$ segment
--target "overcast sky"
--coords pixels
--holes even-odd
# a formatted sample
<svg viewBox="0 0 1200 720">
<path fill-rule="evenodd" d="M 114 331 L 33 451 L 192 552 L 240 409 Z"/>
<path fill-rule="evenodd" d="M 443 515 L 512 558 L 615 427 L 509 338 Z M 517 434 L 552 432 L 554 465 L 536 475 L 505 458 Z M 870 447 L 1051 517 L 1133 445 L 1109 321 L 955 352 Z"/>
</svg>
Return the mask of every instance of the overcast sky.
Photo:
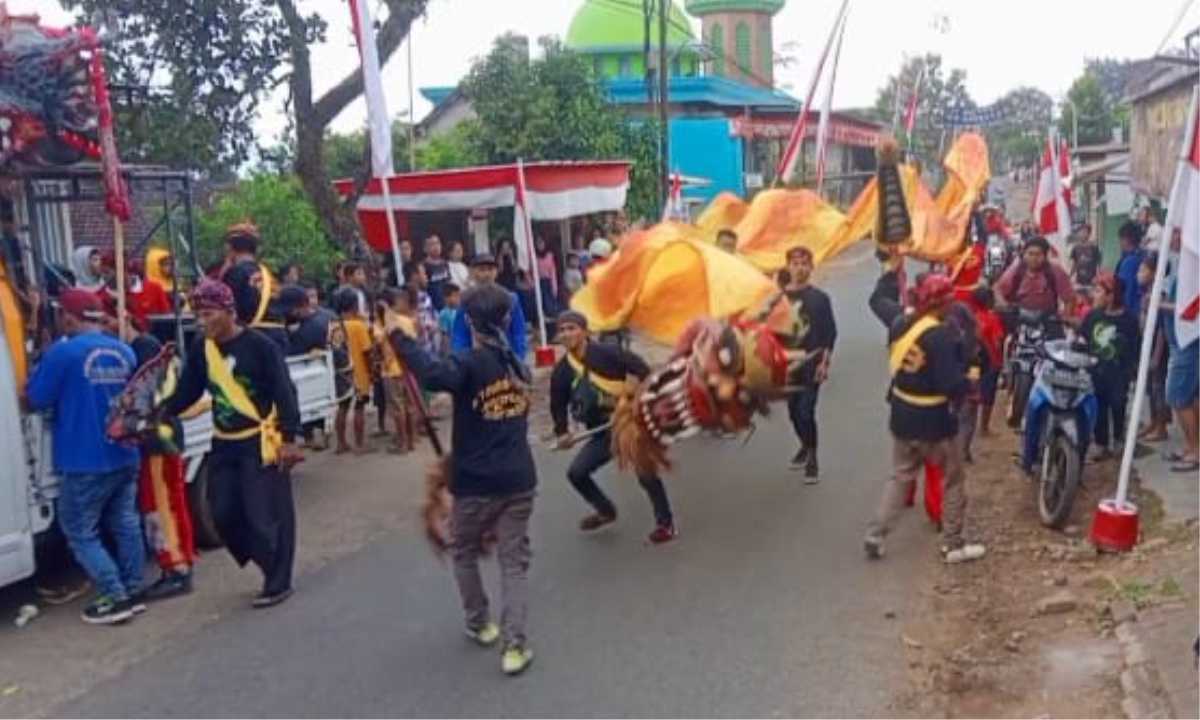
<svg viewBox="0 0 1200 720">
<path fill-rule="evenodd" d="M 1179 45 L 1187 31 L 1200 25 L 1200 3 L 1195 0 L 1140 0 L 1136 3 L 1078 0 L 852 0 L 835 93 L 835 108 L 873 105 L 877 90 L 908 54 L 940 52 L 946 66 L 964 68 L 970 93 L 979 104 L 988 104 L 1016 85 L 1033 85 L 1059 98 L 1082 69 L 1085 57 L 1143 58 L 1154 53 L 1166 39 L 1167 46 Z M 534 37 L 565 34 L 571 18 L 584 0 L 430 0 L 427 17 L 417 22 L 412 33 L 415 87 L 453 85 L 465 74 L 473 58 L 486 53 L 494 38 L 510 30 Z M 802 95 L 840 0 L 789 0 L 774 22 L 776 52 L 791 52 L 797 61 L 790 67 L 777 71 L 776 83 L 794 95 Z M 304 10 L 320 12 L 330 24 L 329 43 L 313 52 L 314 80 L 318 93 L 336 82 L 356 64 L 346 0 L 300 0 Z M 388 108 L 393 117 L 407 113 L 409 102 L 406 49 L 402 46 L 383 69 Z M 39 11 L 47 24 L 64 24 L 70 19 L 55 0 L 8 0 L 10 13 Z M 265 107 L 259 124 L 264 143 L 282 129 L 281 98 L 275 98 Z M 336 118 L 335 130 L 352 130 L 362 126 L 366 112 L 361 99 Z M 429 111 L 429 104 L 414 92 L 417 119 Z M 1186 7 L 1180 23 L 1170 31 Z"/>
</svg>

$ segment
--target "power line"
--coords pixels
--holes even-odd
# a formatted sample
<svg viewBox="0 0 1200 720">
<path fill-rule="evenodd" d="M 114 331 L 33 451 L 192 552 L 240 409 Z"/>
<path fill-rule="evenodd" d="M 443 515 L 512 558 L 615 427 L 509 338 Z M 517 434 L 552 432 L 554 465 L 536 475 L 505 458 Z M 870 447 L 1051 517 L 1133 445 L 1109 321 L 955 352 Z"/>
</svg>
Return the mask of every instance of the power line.
<svg viewBox="0 0 1200 720">
<path fill-rule="evenodd" d="M 1176 31 L 1196 0 L 1185 0 L 1178 14 L 1166 35 L 1163 38 L 1153 56 L 1157 56 L 1161 53 Z"/>
</svg>

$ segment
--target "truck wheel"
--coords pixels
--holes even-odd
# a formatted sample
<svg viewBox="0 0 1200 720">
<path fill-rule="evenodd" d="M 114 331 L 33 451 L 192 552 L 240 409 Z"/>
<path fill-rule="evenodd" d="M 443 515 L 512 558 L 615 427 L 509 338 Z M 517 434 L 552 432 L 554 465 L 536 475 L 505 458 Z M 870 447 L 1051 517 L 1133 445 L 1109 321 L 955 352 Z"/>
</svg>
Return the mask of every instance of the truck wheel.
<svg viewBox="0 0 1200 720">
<path fill-rule="evenodd" d="M 195 544 L 201 549 L 212 549 L 221 547 L 224 543 L 217 529 L 211 513 L 208 491 L 208 466 L 206 457 L 202 462 L 192 482 L 187 486 L 189 507 L 191 512 Z"/>
</svg>

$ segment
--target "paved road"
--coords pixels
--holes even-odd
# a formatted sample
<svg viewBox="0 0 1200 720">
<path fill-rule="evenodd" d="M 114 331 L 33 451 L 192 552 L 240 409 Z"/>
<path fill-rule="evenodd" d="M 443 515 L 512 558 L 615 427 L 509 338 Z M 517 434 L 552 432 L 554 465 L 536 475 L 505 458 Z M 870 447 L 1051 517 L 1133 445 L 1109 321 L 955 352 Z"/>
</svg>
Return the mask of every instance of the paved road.
<svg viewBox="0 0 1200 720">
<path fill-rule="evenodd" d="M 742 448 L 739 443 L 697 439 L 677 449 L 679 468 L 669 482 L 682 536 L 663 548 L 643 543 L 651 522 L 649 507 L 633 480 L 606 469 L 603 479 L 623 511 L 619 524 L 595 536 L 581 536 L 574 526 L 585 508 L 563 479 L 568 455 L 539 452 L 541 489 L 532 529 L 535 554 L 531 578 L 531 641 L 538 659 L 527 675 L 515 680 L 500 675 L 497 654 L 473 647 L 460 635 L 461 619 L 450 575 L 429 553 L 412 524 L 405 522 L 359 551 L 298 578 L 298 593 L 285 605 L 267 612 L 233 611 L 186 640 L 132 666 L 53 713 L 71 716 L 833 716 L 884 715 L 905 671 L 897 624 L 908 615 L 932 556 L 933 538 L 914 513 L 892 542 L 886 562 L 867 564 L 859 543 L 864 522 L 874 505 L 889 451 L 883 408 L 882 329 L 866 310 L 865 297 L 876 267 L 868 260 L 831 269 L 827 280 L 842 327 L 834 374 L 821 399 L 823 482 L 805 487 L 784 465 L 795 448 L 781 408 Z M 884 619 L 892 609 L 901 620 Z"/>
</svg>

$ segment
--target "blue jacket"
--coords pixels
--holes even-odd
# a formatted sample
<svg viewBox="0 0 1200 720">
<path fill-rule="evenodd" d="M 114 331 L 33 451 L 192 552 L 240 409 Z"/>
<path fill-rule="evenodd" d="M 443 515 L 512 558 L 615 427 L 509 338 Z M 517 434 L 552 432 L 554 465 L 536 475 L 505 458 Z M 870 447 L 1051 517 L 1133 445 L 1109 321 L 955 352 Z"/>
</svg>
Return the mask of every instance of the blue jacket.
<svg viewBox="0 0 1200 720">
<path fill-rule="evenodd" d="M 53 410 L 53 467 L 59 474 L 102 474 L 136 466 L 140 458 L 137 449 L 112 443 L 106 440 L 105 427 L 108 410 L 135 371 L 137 359 L 129 346 L 103 333 L 94 330 L 55 342 L 44 354 L 27 382 L 26 395 L 31 410 Z"/>
<path fill-rule="evenodd" d="M 1123 252 L 1117 264 L 1115 272 L 1116 277 L 1120 278 L 1124 286 L 1123 303 L 1124 307 L 1130 309 L 1135 312 L 1139 312 L 1141 290 L 1137 281 L 1138 270 L 1143 260 L 1143 253 L 1141 249 Z"/>
<path fill-rule="evenodd" d="M 510 292 L 513 302 L 507 336 L 510 347 L 516 356 L 522 360 L 526 359 L 528 347 L 524 315 L 520 301 L 516 294 Z M 455 316 L 451 341 L 451 350 L 455 352 L 470 350 L 472 346 L 471 334 L 465 318 L 465 313 L 460 309 Z"/>
</svg>

